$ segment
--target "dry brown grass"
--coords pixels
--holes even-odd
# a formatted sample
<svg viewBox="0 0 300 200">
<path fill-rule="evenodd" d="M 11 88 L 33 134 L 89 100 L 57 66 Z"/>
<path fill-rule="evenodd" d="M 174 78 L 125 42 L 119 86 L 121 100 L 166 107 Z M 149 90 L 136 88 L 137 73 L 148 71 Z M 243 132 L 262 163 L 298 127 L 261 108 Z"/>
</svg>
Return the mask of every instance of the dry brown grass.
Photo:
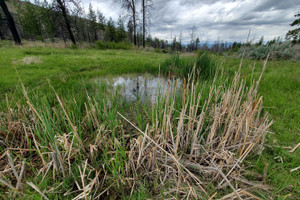
<svg viewBox="0 0 300 200">
<path fill-rule="evenodd" d="M 68 48 L 72 47 L 72 42 L 68 41 L 64 42 L 63 40 L 57 40 L 53 42 L 51 41 L 38 41 L 22 40 L 22 44 L 21 46 L 17 46 L 15 47 L 22 48 L 31 48 L 36 47 L 49 48 L 53 48 L 57 49 L 57 48 L 61 49 Z M 87 48 L 91 46 L 92 45 L 86 42 L 78 42 L 77 45 L 78 47 L 83 48 Z M 7 42 L 6 46 L 14 46 L 14 43 L 12 42 Z M 6 45 L 4 44 L 3 44 L 4 46 Z"/>
</svg>

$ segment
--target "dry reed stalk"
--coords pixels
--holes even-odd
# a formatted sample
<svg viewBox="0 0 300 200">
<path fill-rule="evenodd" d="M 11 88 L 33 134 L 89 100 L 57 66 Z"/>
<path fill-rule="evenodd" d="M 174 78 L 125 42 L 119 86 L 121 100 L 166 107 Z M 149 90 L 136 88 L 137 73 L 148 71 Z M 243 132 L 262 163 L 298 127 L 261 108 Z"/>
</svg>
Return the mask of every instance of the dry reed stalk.
<svg viewBox="0 0 300 200">
<path fill-rule="evenodd" d="M 296 149 L 300 147 L 300 143 L 298 143 L 293 149 L 288 152 L 293 153 Z"/>
<path fill-rule="evenodd" d="M 158 123 L 158 118 L 148 126 L 155 132 L 154 136 L 147 134 L 139 129 L 132 123 L 119 113 L 119 115 L 144 135 L 149 140 L 144 144 L 142 150 L 140 145 L 132 145 L 131 156 L 133 168 L 137 165 L 142 166 L 146 169 L 152 171 L 151 166 L 161 166 L 160 173 L 166 174 L 161 181 L 161 188 L 167 182 L 175 179 L 177 189 L 182 181 L 191 186 L 198 182 L 193 182 L 196 178 L 209 181 L 213 175 L 212 182 L 221 186 L 224 182 L 231 187 L 237 197 L 241 199 L 240 193 L 233 186 L 232 181 L 238 183 L 238 180 L 232 175 L 242 174 L 243 170 L 241 163 L 245 160 L 248 155 L 252 153 L 263 144 L 265 135 L 272 123 L 268 119 L 267 114 L 261 116 L 262 104 L 262 97 L 257 95 L 257 90 L 262 74 L 257 82 L 246 88 L 246 81 L 237 71 L 231 83 L 228 87 L 220 86 L 216 85 L 217 76 L 215 76 L 208 96 L 205 96 L 195 88 L 200 87 L 197 82 L 191 82 L 195 79 L 193 73 L 189 78 L 190 82 L 184 83 L 183 90 L 183 103 L 178 120 L 173 117 L 176 110 L 171 106 L 163 111 L 164 117 L 163 124 Z M 176 133 L 175 139 L 171 134 L 165 135 L 163 141 L 159 131 L 165 132 L 166 127 L 169 133 Z M 176 100 L 166 96 L 171 99 L 165 101 L 169 104 L 173 105 Z M 134 151 L 139 152 L 143 152 L 144 158 L 140 160 L 141 154 L 136 155 Z M 183 173 L 178 166 L 189 171 Z M 200 110 L 200 101 L 205 102 Z M 157 155 L 155 160 L 152 155 Z M 175 165 L 170 161 L 175 160 Z M 188 195 L 192 194 L 188 191 L 186 191 Z M 195 172 L 191 176 L 191 171 Z M 192 195 L 194 199 L 198 197 Z M 263 72 L 266 66 L 266 61 L 264 67 Z M 185 161 L 183 165 L 181 161 Z"/>
<path fill-rule="evenodd" d="M 300 166 L 299 166 L 295 168 L 290 170 L 290 172 L 298 171 L 300 168 Z"/>
<path fill-rule="evenodd" d="M 28 185 L 38 192 L 41 196 L 47 200 L 48 200 L 48 199 L 43 192 L 40 191 L 38 187 L 31 182 L 27 182 Z"/>
<path fill-rule="evenodd" d="M 126 121 L 130 124 L 137 130 L 141 133 L 142 133 L 144 137 L 145 137 L 159 149 L 171 158 L 176 164 L 182 168 L 196 181 L 199 188 L 205 193 L 206 193 L 204 189 L 201 186 L 202 183 L 195 175 L 176 159 L 177 158 L 164 149 L 157 143 L 151 138 L 137 127 L 137 126 L 132 123 L 126 118 L 121 114 L 118 112 L 119 115 Z"/>
</svg>

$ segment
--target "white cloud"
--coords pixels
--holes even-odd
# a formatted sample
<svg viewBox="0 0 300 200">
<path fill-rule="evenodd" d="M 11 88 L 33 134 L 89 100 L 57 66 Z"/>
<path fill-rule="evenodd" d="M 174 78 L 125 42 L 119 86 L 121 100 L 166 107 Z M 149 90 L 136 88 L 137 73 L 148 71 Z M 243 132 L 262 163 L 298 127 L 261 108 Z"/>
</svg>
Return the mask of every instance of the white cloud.
<svg viewBox="0 0 300 200">
<path fill-rule="evenodd" d="M 89 6 L 90 2 L 94 10 L 95 10 L 99 9 L 108 20 L 111 16 L 112 18 L 112 19 L 116 21 L 118 18 L 118 16 L 123 14 L 122 9 L 121 11 L 120 6 L 113 1 L 103 0 L 91 0 L 93 1 L 88 0 L 84 0 L 82 3 L 84 7 L 86 13 L 87 13 L 89 8 Z"/>
<path fill-rule="evenodd" d="M 180 32 L 182 32 L 183 42 L 187 43 L 190 39 L 190 33 L 193 26 L 197 27 L 196 33 L 202 42 L 207 41 L 211 42 L 215 41 L 219 38 L 224 41 L 245 41 L 247 37 L 249 29 L 251 29 L 251 38 L 259 39 L 262 36 L 269 40 L 279 36 L 283 37 L 290 28 L 289 24 L 294 20 L 294 16 L 300 9 L 300 5 L 298 0 L 285 0 L 284 2 L 280 0 L 192 0 L 153 0 L 152 21 L 150 32 L 152 36 L 167 40 L 171 40 L 171 34 L 179 37 Z M 93 0 L 91 2 L 94 8 L 100 9 L 107 18 L 112 17 L 115 21 L 120 14 L 126 14 L 122 10 L 119 5 L 112 0 L 108 1 L 102 0 Z M 90 1 L 84 0 L 84 5 L 87 9 Z"/>
</svg>

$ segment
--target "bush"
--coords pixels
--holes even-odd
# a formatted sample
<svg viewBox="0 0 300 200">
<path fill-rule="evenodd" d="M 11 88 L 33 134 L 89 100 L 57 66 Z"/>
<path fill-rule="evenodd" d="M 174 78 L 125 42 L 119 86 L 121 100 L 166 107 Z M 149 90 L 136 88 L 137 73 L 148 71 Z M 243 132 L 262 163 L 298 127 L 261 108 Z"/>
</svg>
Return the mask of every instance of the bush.
<svg viewBox="0 0 300 200">
<path fill-rule="evenodd" d="M 72 44 L 71 47 L 71 49 L 78 49 L 78 46 L 76 44 Z"/>
<path fill-rule="evenodd" d="M 159 53 L 161 53 L 161 49 L 160 48 L 156 48 L 155 47 L 154 52 Z"/>
<path fill-rule="evenodd" d="M 127 42 L 123 42 L 115 43 L 114 41 L 112 42 L 103 42 L 99 40 L 97 41 L 96 42 L 96 48 L 99 49 L 120 49 L 127 50 L 131 49 L 132 46 L 131 43 Z"/>
<path fill-rule="evenodd" d="M 296 54 L 296 52 L 294 52 L 294 48 L 292 47 L 292 43 L 288 41 L 284 42 L 277 42 L 269 43 L 265 45 L 255 46 L 256 45 L 245 46 L 238 51 L 240 58 L 243 54 L 243 53 L 245 49 L 245 57 L 247 58 L 259 60 L 266 59 L 267 55 L 270 54 L 270 55 L 269 59 L 274 60 L 285 60 L 293 58 Z"/>
<path fill-rule="evenodd" d="M 163 48 L 162 53 L 168 53 L 170 52 L 166 49 L 164 49 Z"/>
<path fill-rule="evenodd" d="M 105 43 L 101 42 L 103 41 L 98 40 L 97 42 L 96 40 L 96 48 L 99 49 L 106 49 L 106 47 Z"/>
</svg>

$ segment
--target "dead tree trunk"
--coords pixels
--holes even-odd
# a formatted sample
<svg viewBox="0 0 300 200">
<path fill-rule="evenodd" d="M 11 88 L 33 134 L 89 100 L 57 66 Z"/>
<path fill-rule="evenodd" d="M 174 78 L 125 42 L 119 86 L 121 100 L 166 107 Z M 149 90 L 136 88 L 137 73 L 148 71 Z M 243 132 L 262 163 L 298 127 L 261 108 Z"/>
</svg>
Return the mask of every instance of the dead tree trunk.
<svg viewBox="0 0 300 200">
<path fill-rule="evenodd" d="M 137 39 L 136 26 L 136 13 L 135 2 L 136 1 L 132 0 L 132 10 L 133 20 L 133 24 L 134 28 L 133 26 L 134 30 L 134 44 L 136 47 L 137 43 Z"/>
<path fill-rule="evenodd" d="M 3 34 L 1 30 L 1 27 L 3 23 L 3 20 L 0 12 L 0 39 L 3 40 L 5 39 Z"/>
<path fill-rule="evenodd" d="M 3 40 L 5 39 L 3 34 L 1 30 L 0 31 L 0 39 Z"/>
<path fill-rule="evenodd" d="M 61 1 L 63 0 L 57 0 L 57 2 L 62 12 L 62 14 L 66 24 L 66 27 L 68 31 L 70 38 L 73 44 L 76 44 L 76 42 L 73 34 L 71 28 L 67 15 L 66 7 L 65 6 L 63 2 Z"/>
<path fill-rule="evenodd" d="M 0 5 L 6 17 L 10 31 L 11 31 L 13 38 L 15 42 L 15 44 L 19 45 L 23 44 L 21 42 L 21 40 L 17 31 L 14 20 L 10 13 L 4 0 L 0 0 Z"/>
<path fill-rule="evenodd" d="M 146 18 L 145 20 L 146 16 L 146 8 L 145 1 L 147 0 L 142 0 L 142 4 L 143 18 L 143 34 L 142 38 L 143 42 L 143 48 L 145 48 L 145 37 L 146 29 L 145 31 L 146 27 Z"/>
</svg>

